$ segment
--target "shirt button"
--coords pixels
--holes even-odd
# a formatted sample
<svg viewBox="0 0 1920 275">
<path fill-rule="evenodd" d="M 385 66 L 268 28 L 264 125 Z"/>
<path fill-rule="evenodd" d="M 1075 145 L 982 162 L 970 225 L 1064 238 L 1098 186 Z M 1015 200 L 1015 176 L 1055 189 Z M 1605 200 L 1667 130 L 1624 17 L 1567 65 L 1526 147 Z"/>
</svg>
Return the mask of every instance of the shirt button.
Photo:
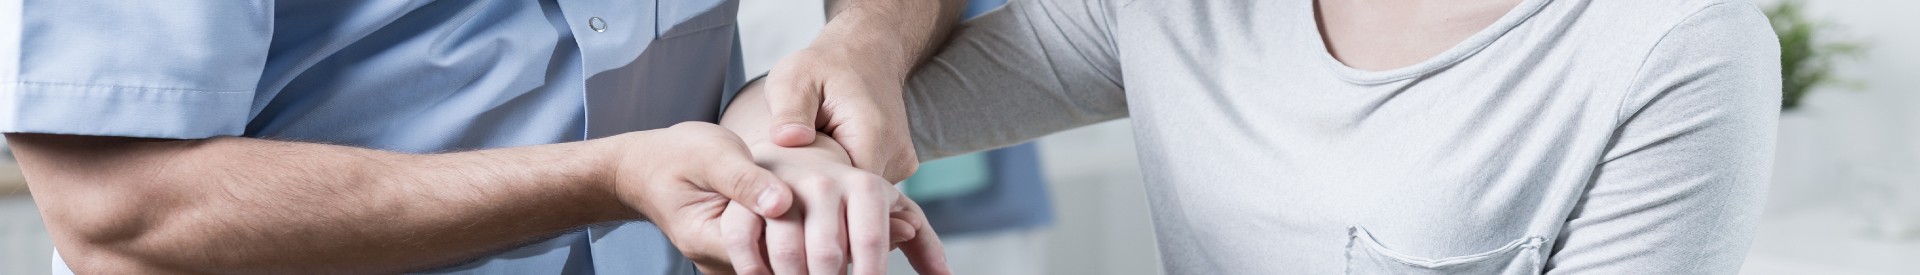
<svg viewBox="0 0 1920 275">
<path fill-rule="evenodd" d="M 607 27 L 606 22 L 602 18 L 598 17 L 591 17 L 588 21 L 589 28 L 596 32 L 604 32 Z"/>
</svg>

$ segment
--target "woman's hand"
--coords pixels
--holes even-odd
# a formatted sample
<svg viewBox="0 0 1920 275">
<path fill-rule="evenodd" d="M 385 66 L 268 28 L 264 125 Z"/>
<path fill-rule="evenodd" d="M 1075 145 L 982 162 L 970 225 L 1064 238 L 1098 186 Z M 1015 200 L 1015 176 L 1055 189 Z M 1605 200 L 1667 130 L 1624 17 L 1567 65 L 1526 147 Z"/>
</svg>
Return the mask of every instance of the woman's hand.
<svg viewBox="0 0 1920 275">
<path fill-rule="evenodd" d="M 821 136 L 809 147 L 788 148 L 767 143 L 752 146 L 756 161 L 790 184 L 796 199 L 791 210 L 778 218 L 767 219 L 755 214 L 737 202 L 730 205 L 722 217 L 721 230 L 733 270 L 703 267 L 703 272 L 718 273 L 733 271 L 743 274 L 845 274 L 850 260 L 853 274 L 885 274 L 887 255 L 892 248 L 903 248 L 916 270 L 923 274 L 949 274 L 942 247 L 920 208 L 902 194 L 889 182 L 872 173 L 852 166 L 845 152 L 830 138 Z"/>
</svg>

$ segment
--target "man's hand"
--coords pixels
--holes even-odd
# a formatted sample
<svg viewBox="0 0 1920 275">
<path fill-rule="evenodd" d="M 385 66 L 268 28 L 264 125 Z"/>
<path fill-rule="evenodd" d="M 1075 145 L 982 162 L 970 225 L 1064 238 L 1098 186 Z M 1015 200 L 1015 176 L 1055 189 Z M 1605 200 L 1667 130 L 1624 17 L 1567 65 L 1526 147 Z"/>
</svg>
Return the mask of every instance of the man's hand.
<svg viewBox="0 0 1920 275">
<path fill-rule="evenodd" d="M 888 182 L 876 175 L 848 165 L 849 159 L 830 137 L 817 137 L 821 140 L 810 147 L 786 148 L 764 143 L 752 147 L 756 160 L 793 185 L 798 201 L 793 212 L 776 218 L 765 218 L 746 211 L 748 207 L 735 204 L 723 215 L 721 232 L 725 236 L 733 270 L 743 274 L 846 274 L 848 261 L 852 263 L 852 274 L 885 275 L 887 253 L 894 247 L 903 248 L 914 268 L 921 274 L 949 274 L 941 245 L 922 211 Z M 721 267 L 702 269 L 710 273 Z"/>
<path fill-rule="evenodd" d="M 774 218 L 786 212 L 792 200 L 789 188 L 770 172 L 754 163 L 746 147 L 733 132 L 714 124 L 697 122 L 684 122 L 672 127 L 617 136 L 627 147 L 619 149 L 623 156 L 616 160 L 609 187 L 623 201 L 649 219 L 661 223 L 680 222 L 672 219 L 711 209 L 710 214 L 716 214 L 729 198 L 741 201 L 754 212 Z"/>
<path fill-rule="evenodd" d="M 617 141 L 631 146 L 619 149 L 624 156 L 617 159 L 608 188 L 630 207 L 661 228 L 678 250 L 697 263 L 707 274 L 726 273 L 708 266 L 729 266 L 719 219 L 731 200 L 735 202 L 735 212 L 751 211 L 748 215 L 779 217 L 788 212 L 794 202 L 791 189 L 772 173 L 753 162 L 747 148 L 733 132 L 714 124 L 687 122 L 668 128 L 625 134 L 613 138 Z"/>
<path fill-rule="evenodd" d="M 817 132 L 828 133 L 848 148 L 855 166 L 884 176 L 889 180 L 902 180 L 913 173 L 919 163 L 907 132 L 908 126 L 902 96 L 904 72 L 871 56 L 858 56 L 854 49 L 811 47 L 782 59 L 767 78 L 768 102 L 776 120 L 771 131 L 771 141 L 775 144 L 792 147 L 806 146 L 813 143 Z"/>
<path fill-rule="evenodd" d="M 908 123 L 902 96 L 905 79 L 912 68 L 943 40 L 965 2 L 956 0 L 926 1 L 830 0 L 828 4 L 829 23 L 810 46 L 779 61 L 767 77 L 769 107 L 774 120 L 769 129 L 773 144 L 790 147 L 806 146 L 814 142 L 814 132 L 824 132 L 846 146 L 855 166 L 879 174 L 890 182 L 905 180 L 917 168 L 918 160 L 907 132 Z"/>
</svg>

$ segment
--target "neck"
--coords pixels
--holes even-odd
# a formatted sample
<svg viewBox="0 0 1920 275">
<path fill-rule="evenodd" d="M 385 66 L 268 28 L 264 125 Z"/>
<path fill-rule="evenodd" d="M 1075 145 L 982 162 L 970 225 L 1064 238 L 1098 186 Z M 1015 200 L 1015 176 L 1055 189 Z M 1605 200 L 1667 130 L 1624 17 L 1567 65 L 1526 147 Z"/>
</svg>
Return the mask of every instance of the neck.
<svg viewBox="0 0 1920 275">
<path fill-rule="evenodd" d="M 1416 64 L 1443 52 L 1491 25 L 1519 4 L 1520 0 L 1467 1 L 1458 0 L 1320 0 L 1315 3 L 1316 15 L 1320 30 L 1330 54 L 1350 67 L 1365 70 L 1384 70 Z"/>
</svg>

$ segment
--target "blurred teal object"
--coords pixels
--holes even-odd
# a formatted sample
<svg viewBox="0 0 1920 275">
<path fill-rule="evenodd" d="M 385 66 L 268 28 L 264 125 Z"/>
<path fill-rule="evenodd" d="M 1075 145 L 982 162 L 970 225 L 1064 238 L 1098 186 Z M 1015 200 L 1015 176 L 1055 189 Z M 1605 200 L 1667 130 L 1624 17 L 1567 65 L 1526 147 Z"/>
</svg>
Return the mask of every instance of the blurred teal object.
<svg viewBox="0 0 1920 275">
<path fill-rule="evenodd" d="M 916 201 L 930 201 L 961 196 L 978 192 L 987 187 L 990 173 L 988 159 L 985 153 L 972 153 L 923 163 L 915 174 L 902 183 L 902 190 L 910 198 Z"/>
</svg>

